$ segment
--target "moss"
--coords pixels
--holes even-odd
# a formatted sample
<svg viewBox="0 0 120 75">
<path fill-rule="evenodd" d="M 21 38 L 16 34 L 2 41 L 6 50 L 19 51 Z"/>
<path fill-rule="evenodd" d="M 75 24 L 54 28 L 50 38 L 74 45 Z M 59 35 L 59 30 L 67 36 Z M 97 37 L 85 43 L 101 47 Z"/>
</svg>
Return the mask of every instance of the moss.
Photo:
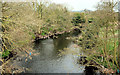
<svg viewBox="0 0 120 75">
<path fill-rule="evenodd" d="M 46 34 L 43 32 L 40 34 L 43 36 Z"/>
<path fill-rule="evenodd" d="M 7 50 L 2 53 L 2 58 L 8 57 L 10 53 L 10 50 Z"/>
</svg>

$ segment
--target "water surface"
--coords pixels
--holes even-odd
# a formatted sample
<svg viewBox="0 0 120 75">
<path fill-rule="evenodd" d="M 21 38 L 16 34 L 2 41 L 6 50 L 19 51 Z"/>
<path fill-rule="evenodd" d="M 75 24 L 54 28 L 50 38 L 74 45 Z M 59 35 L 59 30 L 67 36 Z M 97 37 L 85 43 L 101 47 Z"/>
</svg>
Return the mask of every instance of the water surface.
<svg viewBox="0 0 120 75">
<path fill-rule="evenodd" d="M 76 46 L 71 40 L 66 39 L 66 36 L 62 35 L 60 36 L 58 37 L 60 38 L 55 39 L 51 39 L 51 38 L 37 42 L 34 47 L 35 50 L 39 53 L 40 53 L 39 55 L 35 56 L 33 56 L 33 59 L 28 61 L 29 62 L 26 62 L 24 66 L 25 66 L 25 67 L 30 69 L 30 70 L 25 72 L 30 73 L 83 73 L 84 68 L 85 67 L 78 64 L 77 63 L 78 56 L 79 52 L 81 52 L 78 50 L 81 50 L 77 47 Z M 64 50 L 64 48 L 67 48 L 67 50 Z M 62 51 L 63 54 L 62 55 L 60 51 Z M 76 54 L 77 52 L 78 54 Z"/>
</svg>

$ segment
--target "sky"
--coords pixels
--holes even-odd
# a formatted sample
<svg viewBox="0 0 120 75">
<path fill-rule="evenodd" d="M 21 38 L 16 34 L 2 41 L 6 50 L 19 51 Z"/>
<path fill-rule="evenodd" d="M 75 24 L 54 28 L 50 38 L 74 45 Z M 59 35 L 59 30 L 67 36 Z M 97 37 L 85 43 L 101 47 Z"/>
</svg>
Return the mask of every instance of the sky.
<svg viewBox="0 0 120 75">
<path fill-rule="evenodd" d="M 57 4 L 63 4 L 68 7 L 69 7 L 70 10 L 74 11 L 78 11 L 86 9 L 93 10 L 94 12 L 95 8 L 95 7 L 100 0 L 51 0 L 51 2 L 53 2 Z"/>
<path fill-rule="evenodd" d="M 97 9 L 95 8 L 98 2 L 100 2 L 101 0 L 45 0 L 49 2 L 50 1 L 50 2 L 53 2 L 57 4 L 62 4 L 68 7 L 69 10 L 71 10 L 71 11 L 80 11 L 85 9 L 92 10 L 93 11 Z M 2 1 L 6 1 L 6 2 L 21 2 L 21 1 L 24 1 L 24 2 L 27 1 L 29 2 L 32 1 L 33 2 L 33 1 L 39 1 L 39 0 L 2 0 Z M 120 0 L 113 0 L 113 1 L 120 1 Z M 103 1 L 109 1 L 109 0 L 103 0 Z M 45 1 L 43 0 L 43 1 Z M 111 0 L 110 0 L 111 1 Z"/>
</svg>

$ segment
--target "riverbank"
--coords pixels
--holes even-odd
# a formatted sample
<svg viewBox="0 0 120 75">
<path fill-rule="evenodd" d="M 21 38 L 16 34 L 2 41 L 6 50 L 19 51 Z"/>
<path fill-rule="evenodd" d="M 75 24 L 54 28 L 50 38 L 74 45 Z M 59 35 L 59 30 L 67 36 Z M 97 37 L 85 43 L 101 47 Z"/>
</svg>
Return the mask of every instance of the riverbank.
<svg viewBox="0 0 120 75">
<path fill-rule="evenodd" d="M 78 26 L 72 26 L 72 28 L 61 31 L 54 31 L 54 30 L 48 33 L 49 34 L 41 35 L 41 33 L 35 33 L 35 41 L 40 40 L 42 40 L 50 38 L 57 38 L 57 36 L 64 34 L 68 35 L 67 34 L 75 33 L 76 34 L 75 32 L 77 32 L 77 35 L 80 31 L 80 30 Z"/>
</svg>

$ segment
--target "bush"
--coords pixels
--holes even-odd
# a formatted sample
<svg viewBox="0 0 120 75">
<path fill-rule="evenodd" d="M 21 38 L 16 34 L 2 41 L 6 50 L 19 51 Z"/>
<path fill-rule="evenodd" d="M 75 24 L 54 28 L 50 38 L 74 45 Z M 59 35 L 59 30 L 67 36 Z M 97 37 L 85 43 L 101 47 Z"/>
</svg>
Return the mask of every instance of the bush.
<svg viewBox="0 0 120 75">
<path fill-rule="evenodd" d="M 76 13 L 74 17 L 73 17 L 71 22 L 76 26 L 77 26 L 81 23 L 85 23 L 84 13 L 83 15 L 83 13 L 79 14 L 81 13 Z"/>
</svg>

